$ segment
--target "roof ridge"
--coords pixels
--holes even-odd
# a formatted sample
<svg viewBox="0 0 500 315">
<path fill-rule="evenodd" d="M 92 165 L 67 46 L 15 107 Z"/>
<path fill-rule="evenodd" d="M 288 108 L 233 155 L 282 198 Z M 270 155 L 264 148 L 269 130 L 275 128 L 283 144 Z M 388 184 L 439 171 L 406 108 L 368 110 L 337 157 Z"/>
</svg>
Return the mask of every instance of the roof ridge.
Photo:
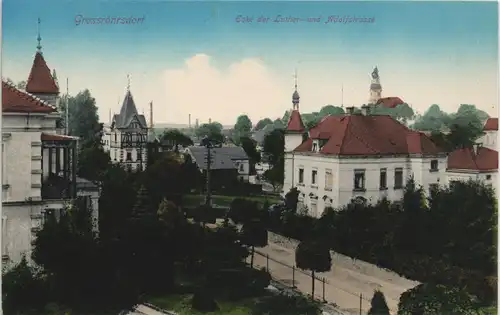
<svg viewBox="0 0 500 315">
<path fill-rule="evenodd" d="M 9 88 L 13 89 L 16 93 L 21 94 L 25 96 L 31 97 L 34 100 L 41 103 L 46 106 L 51 108 L 55 110 L 57 110 L 57 108 L 51 105 L 47 102 L 44 100 L 43 100 L 31 93 L 26 91 L 27 90 L 22 90 L 20 89 L 12 83 L 11 83 L 7 81 L 2 78 L 2 83 L 6 84 Z"/>
</svg>

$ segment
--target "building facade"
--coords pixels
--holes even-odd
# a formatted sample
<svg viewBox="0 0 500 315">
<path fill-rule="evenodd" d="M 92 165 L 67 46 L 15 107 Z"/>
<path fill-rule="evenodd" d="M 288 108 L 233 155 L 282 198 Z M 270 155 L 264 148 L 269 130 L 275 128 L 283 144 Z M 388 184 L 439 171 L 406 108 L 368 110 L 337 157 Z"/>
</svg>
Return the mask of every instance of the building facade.
<svg viewBox="0 0 500 315">
<path fill-rule="evenodd" d="M 498 127 L 498 118 L 488 118 L 485 123 L 483 131 L 484 131 L 484 135 L 482 135 L 480 139 L 479 138 L 477 142 L 483 144 L 481 145 L 485 147 L 494 150 L 499 150 L 497 149 Z"/>
<path fill-rule="evenodd" d="M 29 260 L 33 242 L 47 215 L 58 212 L 70 205 L 75 198 L 79 197 L 89 201 L 93 211 L 94 226 L 97 230 L 99 188 L 95 184 L 79 185 L 76 172 L 77 152 L 77 138 L 65 135 L 61 121 L 61 114 L 57 110 L 59 103 L 59 88 L 56 80 L 47 65 L 42 53 L 39 36 L 37 49 L 25 90 L 21 90 L 9 83 L 2 81 L 2 140 L 1 144 L 2 182 L 2 261 L 7 265 L 18 262 L 24 254 Z"/>
<path fill-rule="evenodd" d="M 293 107 L 285 134 L 285 174 L 283 195 L 295 186 L 299 191 L 299 201 L 311 216 L 320 217 L 326 207 L 338 208 L 353 202 L 368 203 L 375 203 L 383 198 L 393 201 L 400 201 L 403 195 L 403 189 L 408 179 L 412 177 L 427 190 L 446 182 L 446 153 L 438 147 L 423 133 L 413 131 L 389 116 L 371 115 L 369 106 L 363 106 L 361 115 L 353 114 L 353 108 L 348 108 L 346 115 L 325 117 L 314 127 L 309 130 L 307 140 L 303 141 L 305 130 L 299 110 L 299 96 L 296 89 L 292 97 Z"/>
<path fill-rule="evenodd" d="M 103 140 L 104 146 L 104 150 L 110 154 L 111 163 L 117 163 L 129 170 L 142 170 L 146 168 L 147 162 L 147 151 L 148 127 L 144 115 L 138 113 L 138 112 L 129 87 L 128 88 L 119 114 L 113 115 L 110 125 L 105 131 Z"/>
<path fill-rule="evenodd" d="M 451 184 L 455 181 L 469 181 L 467 180 L 479 181 L 495 189 L 496 190 L 498 186 L 498 151 L 482 146 L 482 144 L 477 144 L 470 148 L 457 149 L 449 154 L 447 166 L 447 184 Z"/>
</svg>

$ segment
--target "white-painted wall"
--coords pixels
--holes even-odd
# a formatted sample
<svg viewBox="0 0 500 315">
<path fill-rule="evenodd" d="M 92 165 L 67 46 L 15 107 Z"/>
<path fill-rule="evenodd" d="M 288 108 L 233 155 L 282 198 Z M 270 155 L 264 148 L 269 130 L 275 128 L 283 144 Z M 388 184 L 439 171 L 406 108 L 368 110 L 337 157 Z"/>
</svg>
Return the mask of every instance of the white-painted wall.
<svg viewBox="0 0 500 315">
<path fill-rule="evenodd" d="M 140 167 L 139 156 L 141 152 L 138 148 L 121 148 L 121 140 L 122 132 L 117 129 L 112 130 L 107 130 L 104 134 L 103 141 L 104 139 L 104 150 L 109 153 L 110 157 L 112 163 L 118 163 L 128 168 L 129 164 L 134 171 Z M 145 169 L 147 162 L 147 147 L 142 148 L 142 155 L 143 169 Z M 131 153 L 131 161 L 127 161 L 127 153 Z"/>
<path fill-rule="evenodd" d="M 403 187 L 408 178 L 413 175 L 416 182 L 421 185 L 427 192 L 430 184 L 443 184 L 446 180 L 446 157 L 423 158 L 419 157 L 390 157 L 368 158 L 341 158 L 311 153 L 286 153 L 285 158 L 285 176 L 283 194 L 285 194 L 294 186 L 300 190 L 302 202 L 309 210 L 312 216 L 321 216 L 325 207 L 330 206 L 337 208 L 350 203 L 353 198 L 364 197 L 368 202 L 375 203 L 384 197 L 392 201 L 399 201 L 403 195 L 403 188 L 395 189 L 394 184 L 396 168 L 401 168 L 403 172 Z M 355 170 L 365 170 L 365 191 L 354 191 L 354 178 Z M 387 180 L 387 190 L 380 190 L 380 170 L 386 168 Z M 333 178 L 332 190 L 325 190 L 327 169 L 331 171 Z M 438 160 L 438 171 L 430 171 L 430 160 Z M 312 184 L 312 170 L 317 170 L 317 185 Z M 299 183 L 299 168 L 304 170 L 304 183 Z M 318 196 L 317 200 L 308 196 L 312 193 Z M 323 199 L 324 195 L 328 198 Z"/>
<path fill-rule="evenodd" d="M 1 156 L 2 170 L 2 204 L 3 212 L 2 223 L 4 228 L 2 232 L 2 257 L 5 262 L 18 262 L 24 253 L 30 258 L 31 245 L 36 233 L 36 229 L 41 227 L 44 210 L 49 209 L 61 209 L 67 204 L 69 200 L 41 200 L 41 189 L 43 169 L 48 170 L 48 149 L 44 153 L 43 161 L 44 165 L 42 169 L 42 146 L 41 137 L 42 133 L 57 134 L 56 124 L 59 114 L 26 114 L 2 113 L 2 152 Z M 94 217 L 98 216 L 96 193 L 91 193 L 94 207 Z M 79 195 L 86 192 L 78 192 Z"/>
<path fill-rule="evenodd" d="M 238 178 L 241 180 L 248 182 L 249 180 L 250 168 L 250 164 L 248 159 L 244 159 L 242 160 L 233 160 L 234 164 L 238 171 Z"/>
<path fill-rule="evenodd" d="M 490 172 L 480 172 L 468 170 L 449 170 L 446 172 L 447 178 L 446 184 L 450 185 L 449 184 L 454 181 L 466 181 L 470 180 L 483 182 L 484 184 L 489 185 L 496 190 L 498 186 L 498 171 Z"/>
<path fill-rule="evenodd" d="M 497 145 L 498 132 L 496 131 L 485 131 L 485 134 L 478 139 L 477 142 L 482 144 L 484 147 L 495 150 L 498 150 Z"/>
<path fill-rule="evenodd" d="M 284 152 L 290 152 L 292 151 L 300 145 L 303 141 L 303 137 L 301 133 L 293 132 L 286 132 L 284 138 L 284 143 L 285 141 L 284 148 Z"/>
</svg>

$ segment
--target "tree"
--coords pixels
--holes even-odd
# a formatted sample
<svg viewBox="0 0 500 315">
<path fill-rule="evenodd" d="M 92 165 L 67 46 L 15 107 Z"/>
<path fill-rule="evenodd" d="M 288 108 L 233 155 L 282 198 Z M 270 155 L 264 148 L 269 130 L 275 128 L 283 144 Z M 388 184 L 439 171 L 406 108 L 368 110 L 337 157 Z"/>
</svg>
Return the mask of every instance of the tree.
<svg viewBox="0 0 500 315">
<path fill-rule="evenodd" d="M 223 128 L 221 124 L 216 122 L 214 122 L 207 124 L 203 124 L 198 128 L 195 131 L 195 135 L 199 138 L 204 138 L 206 137 L 214 141 L 219 142 L 223 142 L 224 137 L 222 134 L 222 130 Z"/>
<path fill-rule="evenodd" d="M 255 218 L 258 218 L 258 214 L 260 210 L 257 202 L 242 198 L 234 198 L 230 205 L 230 208 L 227 216 L 237 224 L 243 223 L 243 224 L 251 221 Z"/>
<path fill-rule="evenodd" d="M 312 299 L 314 299 L 315 285 L 315 272 L 325 272 L 331 270 L 331 265 L 332 261 L 329 248 L 320 241 L 312 240 L 301 241 L 297 247 L 295 253 L 295 259 L 297 267 L 304 270 L 311 270 L 312 286 Z"/>
<path fill-rule="evenodd" d="M 6 81 L 7 82 L 12 85 L 16 86 L 17 88 L 21 90 L 25 90 L 27 82 L 23 80 L 16 83 L 12 80 L 9 78 L 7 78 Z"/>
<path fill-rule="evenodd" d="M 477 314 L 477 301 L 475 297 L 469 295 L 465 290 L 455 287 L 447 287 L 439 284 L 423 283 L 403 293 L 400 298 L 398 306 L 398 315 L 411 315 L 416 314 L 423 315 L 446 314 L 459 314 L 470 315 Z"/>
<path fill-rule="evenodd" d="M 178 146 L 184 146 L 182 147 L 192 146 L 193 142 L 190 137 L 189 137 L 177 129 L 173 129 L 165 131 L 161 137 L 162 142 L 166 142 L 170 145 L 168 146 L 172 148 L 177 152 L 178 152 Z"/>
<path fill-rule="evenodd" d="M 248 136 L 249 136 L 250 133 L 252 129 L 252 123 L 248 116 L 246 115 L 240 115 L 237 119 L 235 126 L 234 124 L 234 129 L 237 133 L 239 137 Z"/>
<path fill-rule="evenodd" d="M 284 177 L 284 164 L 283 159 L 281 159 L 279 164 L 274 166 L 270 169 L 266 170 L 263 175 L 264 179 L 268 181 L 272 185 L 275 192 L 279 191 L 279 188 L 283 185 Z"/>
<path fill-rule="evenodd" d="M 19 263 L 2 275 L 2 288 L 3 292 L 2 299 L 2 308 L 5 315 L 18 314 L 18 312 L 33 312 L 40 313 L 40 312 L 48 301 L 47 289 L 45 284 L 35 269 L 29 265 L 25 256 L 24 255 Z"/>
<path fill-rule="evenodd" d="M 95 138 L 96 135 L 102 127 L 99 123 L 98 113 L 96 103 L 89 90 L 87 89 L 80 92 L 74 97 L 63 98 L 60 103 L 60 109 L 61 113 L 65 112 L 68 105 L 69 111 L 68 115 L 69 119 L 69 135 L 80 137 L 82 141 L 86 141 Z M 65 115 L 64 114 L 61 118 L 65 126 Z"/>
<path fill-rule="evenodd" d="M 294 213 L 297 213 L 298 202 L 298 198 L 300 193 L 298 189 L 295 187 L 294 187 L 290 189 L 285 196 L 285 204 L 286 208 Z"/>
<path fill-rule="evenodd" d="M 130 214 L 136 198 L 136 188 L 134 184 L 133 174 L 126 172 L 123 168 L 118 165 L 112 165 L 102 174 L 101 181 L 101 195 L 99 199 L 99 235 L 101 239 L 109 240 L 114 239 L 122 228 Z"/>
<path fill-rule="evenodd" d="M 331 105 L 327 105 L 323 107 L 322 107 L 319 113 L 321 117 L 324 117 L 330 115 L 341 115 L 345 113 L 343 108 L 341 107 Z"/>
<path fill-rule="evenodd" d="M 250 162 L 250 174 L 255 174 L 255 164 L 260 162 L 261 160 L 261 156 L 260 152 L 257 151 L 256 146 L 256 142 L 252 139 L 246 136 L 240 138 L 241 147 L 242 147 L 249 158 Z"/>
<path fill-rule="evenodd" d="M 263 118 L 265 119 L 261 119 L 256 125 L 254 129 L 256 131 L 261 130 L 266 126 L 270 124 L 273 124 L 273 121 L 269 118 Z"/>
<path fill-rule="evenodd" d="M 381 291 L 377 290 L 376 289 L 373 296 L 371 302 L 371 306 L 368 315 L 390 315 L 390 311 L 387 305 L 387 303 L 384 295 Z"/>
<path fill-rule="evenodd" d="M 263 247 L 267 246 L 268 242 L 268 232 L 264 225 L 264 222 L 257 220 L 253 220 L 243 224 L 242 231 L 241 230 L 242 236 L 242 240 L 244 244 L 251 247 L 251 268 L 253 268 L 254 259 L 255 247 Z"/>
<path fill-rule="evenodd" d="M 290 118 L 291 112 L 290 110 L 287 110 L 284 114 L 281 120 L 281 121 L 285 127 L 286 125 L 287 127 Z"/>
<path fill-rule="evenodd" d="M 440 109 L 439 105 L 434 104 L 427 109 L 427 110 L 422 116 L 418 118 L 414 124 L 413 128 L 418 130 L 427 131 L 441 131 L 446 124 L 449 118 L 447 114 Z"/>
<path fill-rule="evenodd" d="M 103 174 L 107 170 L 111 163 L 109 154 L 103 150 L 102 145 L 93 143 L 95 145 L 83 145 L 80 150 L 78 158 L 78 167 L 77 172 L 78 176 L 86 179 L 95 181 L 99 179 Z"/>
<path fill-rule="evenodd" d="M 263 150 L 264 153 L 267 157 L 272 167 L 277 166 L 281 161 L 284 154 L 284 131 L 279 129 L 275 129 L 265 137 L 264 141 Z"/>
</svg>

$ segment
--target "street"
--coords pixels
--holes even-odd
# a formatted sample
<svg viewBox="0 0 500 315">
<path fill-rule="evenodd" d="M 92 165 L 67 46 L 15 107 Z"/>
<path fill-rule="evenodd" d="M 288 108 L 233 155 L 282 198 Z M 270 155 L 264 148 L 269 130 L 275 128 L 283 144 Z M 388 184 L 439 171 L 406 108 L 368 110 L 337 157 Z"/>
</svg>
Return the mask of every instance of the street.
<svg viewBox="0 0 500 315">
<path fill-rule="evenodd" d="M 342 311 L 351 314 L 359 314 L 360 304 L 364 314 L 370 309 L 370 301 L 376 289 L 383 291 L 392 314 L 396 313 L 400 295 L 407 290 L 419 284 L 418 282 L 409 280 L 399 276 L 395 273 L 361 261 L 355 261 L 343 255 L 333 254 L 332 259 L 332 269 L 328 272 L 315 274 L 319 278 L 326 278 L 324 289 L 326 302 L 337 304 Z M 293 248 L 282 246 L 271 242 L 271 236 L 269 245 L 257 250 L 275 260 L 291 265 L 295 265 L 295 254 Z M 293 272 L 291 268 L 269 259 L 269 269 L 272 276 L 282 282 L 287 284 L 292 285 Z M 312 283 L 311 277 L 296 269 L 295 274 L 295 284 L 300 291 L 310 295 Z M 323 286 L 321 281 L 315 280 L 315 296 L 318 300 L 323 298 Z M 267 261 L 265 256 L 256 254 L 254 263 L 256 267 L 267 267 Z"/>
</svg>

